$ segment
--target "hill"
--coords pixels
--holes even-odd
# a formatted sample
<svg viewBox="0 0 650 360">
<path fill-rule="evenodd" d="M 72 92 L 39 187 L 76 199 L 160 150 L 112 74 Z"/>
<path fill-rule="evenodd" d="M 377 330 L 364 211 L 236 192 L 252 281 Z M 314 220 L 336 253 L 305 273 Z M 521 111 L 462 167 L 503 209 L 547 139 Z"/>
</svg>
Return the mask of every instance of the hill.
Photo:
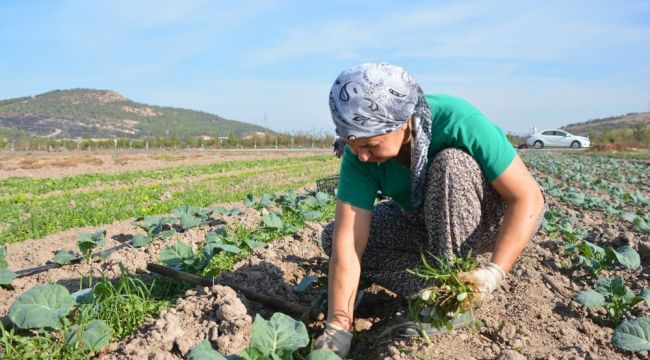
<svg viewBox="0 0 650 360">
<path fill-rule="evenodd" d="M 560 128 L 577 135 L 584 135 L 589 136 L 592 140 L 592 144 L 614 144 L 640 148 L 650 148 L 650 112 L 643 112 L 639 113 L 630 113 L 623 115 L 591 120 L 585 122 L 570 124 Z"/>
<path fill-rule="evenodd" d="M 239 137 L 255 131 L 265 131 L 263 127 L 248 123 L 225 119 L 211 113 L 184 109 L 143 104 L 130 100 L 116 92 L 108 90 L 79 89 L 57 90 L 34 96 L 0 100 L 0 129 L 6 134 L 28 133 L 39 136 L 55 138 L 107 138 L 120 137 L 139 138 L 147 136 L 197 136 L 201 135 L 214 136 L 227 136 L 232 133 Z"/>
<path fill-rule="evenodd" d="M 632 129 L 636 127 L 645 125 L 646 126 L 650 125 L 650 112 L 643 112 L 639 113 L 630 113 L 623 115 L 609 117 L 605 118 L 595 119 L 583 122 L 570 124 L 562 127 L 561 129 L 577 134 L 584 134 L 598 132 L 602 132 L 614 130 L 623 130 Z"/>
</svg>

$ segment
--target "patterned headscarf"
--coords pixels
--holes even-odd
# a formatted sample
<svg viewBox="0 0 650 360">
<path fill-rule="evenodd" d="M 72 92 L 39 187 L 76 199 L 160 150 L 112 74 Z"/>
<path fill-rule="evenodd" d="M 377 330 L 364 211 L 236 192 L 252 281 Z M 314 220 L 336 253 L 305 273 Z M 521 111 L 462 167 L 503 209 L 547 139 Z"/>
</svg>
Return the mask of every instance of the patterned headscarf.
<svg viewBox="0 0 650 360">
<path fill-rule="evenodd" d="M 419 208 L 423 201 L 428 159 L 427 155 L 430 141 L 431 123 L 431 112 L 421 89 L 413 77 L 404 68 L 386 63 L 365 63 L 345 70 L 336 78 L 329 95 L 329 104 L 337 135 L 341 138 L 335 141 L 334 145 L 337 156 L 341 155 L 345 140 L 388 134 L 404 125 L 409 118 L 413 115 L 411 150 L 411 200 L 413 208 Z"/>
</svg>

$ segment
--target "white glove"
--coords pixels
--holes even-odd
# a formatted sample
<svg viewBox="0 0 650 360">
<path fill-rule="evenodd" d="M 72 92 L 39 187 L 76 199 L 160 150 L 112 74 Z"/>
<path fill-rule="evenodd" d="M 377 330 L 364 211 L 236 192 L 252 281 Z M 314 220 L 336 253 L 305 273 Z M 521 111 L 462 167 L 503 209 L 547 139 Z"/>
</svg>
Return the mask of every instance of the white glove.
<svg viewBox="0 0 650 360">
<path fill-rule="evenodd" d="M 323 334 L 314 341 L 314 349 L 320 349 L 329 350 L 335 353 L 342 358 L 347 357 L 350 347 L 353 334 L 334 324 L 327 322 Z"/>
<path fill-rule="evenodd" d="M 481 266 L 475 270 L 458 274 L 458 277 L 460 281 L 470 284 L 475 288 L 475 304 L 478 306 L 486 299 L 488 295 L 494 291 L 504 279 L 505 273 L 501 267 L 494 263 L 491 262 L 486 265 Z"/>
</svg>

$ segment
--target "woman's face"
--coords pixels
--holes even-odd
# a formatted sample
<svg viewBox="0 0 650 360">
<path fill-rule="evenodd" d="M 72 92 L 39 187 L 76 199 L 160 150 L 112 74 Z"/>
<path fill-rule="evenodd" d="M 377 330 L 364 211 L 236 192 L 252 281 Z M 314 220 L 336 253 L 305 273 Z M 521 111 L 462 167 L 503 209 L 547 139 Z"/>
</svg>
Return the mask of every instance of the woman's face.
<svg viewBox="0 0 650 360">
<path fill-rule="evenodd" d="M 381 163 L 397 155 L 402 147 L 404 143 L 406 131 L 410 128 L 406 124 L 394 132 L 388 134 L 362 138 L 358 138 L 353 140 L 348 140 L 347 143 L 351 150 L 358 158 L 362 162 L 372 162 Z"/>
</svg>

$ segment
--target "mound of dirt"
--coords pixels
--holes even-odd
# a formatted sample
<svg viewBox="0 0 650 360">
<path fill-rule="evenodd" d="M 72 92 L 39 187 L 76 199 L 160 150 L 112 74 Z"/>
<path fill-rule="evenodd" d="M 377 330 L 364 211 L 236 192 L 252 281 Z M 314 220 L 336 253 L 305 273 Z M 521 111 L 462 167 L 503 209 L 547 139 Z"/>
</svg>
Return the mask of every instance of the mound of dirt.
<svg viewBox="0 0 650 360">
<path fill-rule="evenodd" d="M 172 360 L 183 359 L 193 347 L 204 339 L 209 339 L 222 354 L 236 354 L 242 351 L 248 344 L 250 337 L 252 322 L 251 316 L 247 314 L 247 309 L 234 291 L 228 287 L 217 285 L 210 288 L 206 287 L 187 291 L 184 298 L 178 299 L 175 306 L 171 309 L 162 313 L 159 319 L 152 320 L 143 325 L 138 333 L 132 335 L 123 341 L 111 344 L 107 350 L 110 354 L 100 357 L 104 359 L 151 359 Z"/>
</svg>

